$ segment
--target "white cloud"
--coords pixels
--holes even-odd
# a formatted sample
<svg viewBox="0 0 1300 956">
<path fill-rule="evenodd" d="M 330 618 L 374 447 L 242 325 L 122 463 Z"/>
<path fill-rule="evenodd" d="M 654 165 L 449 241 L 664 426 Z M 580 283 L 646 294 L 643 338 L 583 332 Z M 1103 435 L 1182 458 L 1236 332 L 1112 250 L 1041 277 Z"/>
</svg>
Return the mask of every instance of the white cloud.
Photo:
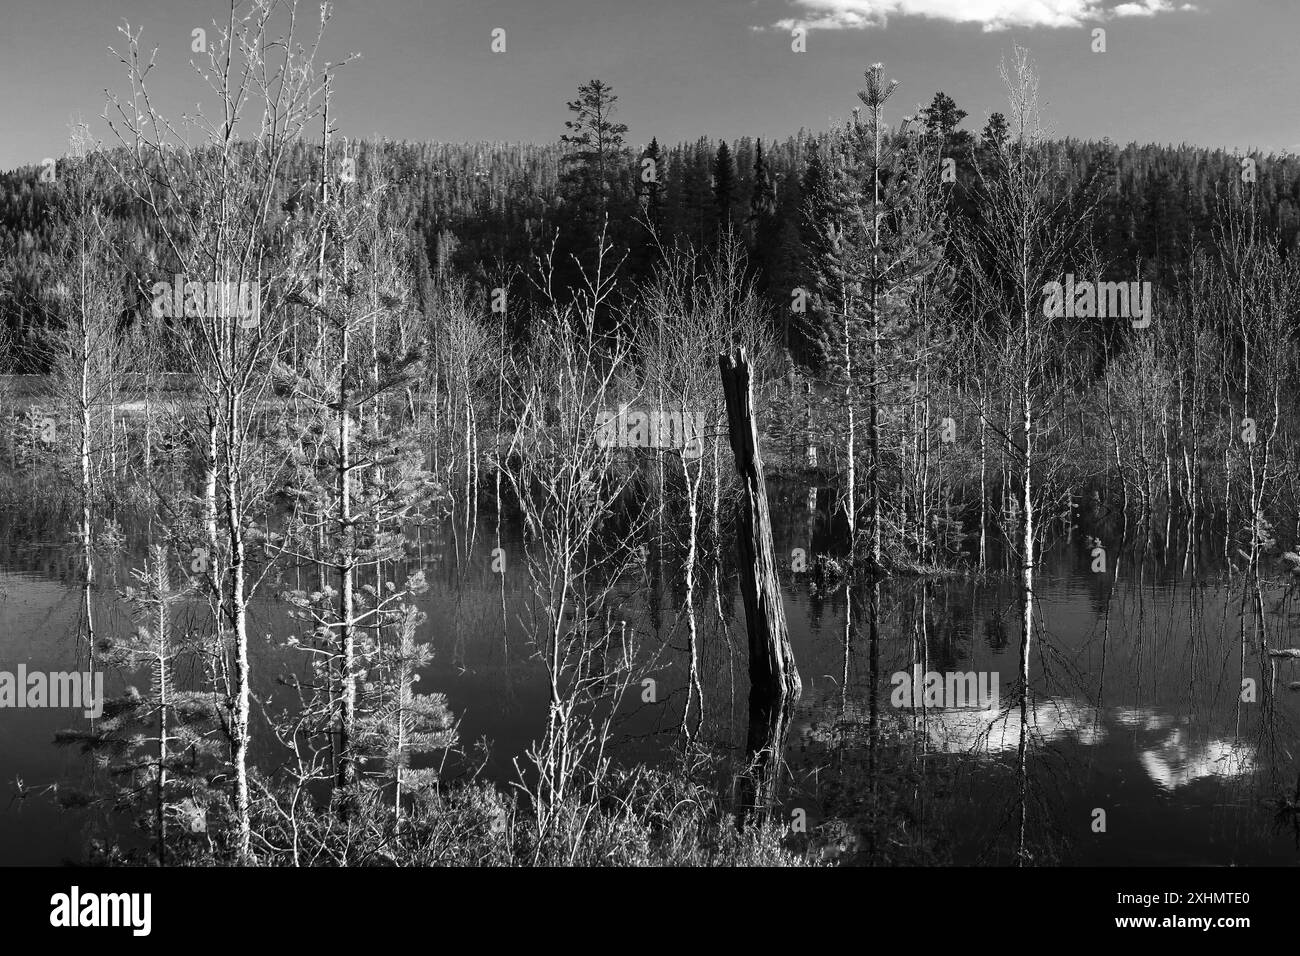
<svg viewBox="0 0 1300 956">
<path fill-rule="evenodd" d="M 1151 17 L 1158 13 L 1171 12 L 1175 9 L 1172 0 L 1138 0 L 1138 2 L 1125 2 L 1118 5 L 1112 10 L 1112 14 L 1117 17 L 1130 17 L 1134 16 Z M 1184 4 L 1185 9 L 1192 5 Z"/>
<path fill-rule="evenodd" d="M 781 20 L 772 26 L 783 31 L 801 27 L 811 30 L 860 29 L 876 26 L 884 27 L 889 16 L 913 16 L 959 23 L 978 23 L 986 32 L 1014 27 L 1076 27 L 1114 17 L 1152 16 L 1175 11 L 1173 0 L 1132 0 L 1108 7 L 1113 0 L 789 0 L 805 15 Z M 1183 3 L 1178 10 L 1195 10 L 1193 3 Z"/>
</svg>

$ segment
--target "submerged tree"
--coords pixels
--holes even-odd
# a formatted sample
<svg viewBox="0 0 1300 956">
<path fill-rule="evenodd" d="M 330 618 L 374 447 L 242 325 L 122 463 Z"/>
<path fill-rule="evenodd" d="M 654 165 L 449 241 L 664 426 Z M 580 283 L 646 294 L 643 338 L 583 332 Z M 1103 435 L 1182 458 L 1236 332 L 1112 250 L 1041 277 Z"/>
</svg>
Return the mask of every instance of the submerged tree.
<svg viewBox="0 0 1300 956">
<path fill-rule="evenodd" d="M 64 167 L 64 188 L 59 219 L 64 231 L 61 267 L 73 279 L 70 286 L 61 278 L 56 286 L 58 314 L 47 338 L 53 384 L 63 404 L 72 410 L 68 419 L 76 436 L 76 471 L 80 509 L 78 532 L 84 564 L 83 607 L 86 640 L 93 652 L 96 640 L 92 593 L 96 585 L 95 514 L 101 507 L 105 496 L 93 458 L 93 446 L 116 443 L 112 416 L 105 411 L 113 407 L 122 376 L 123 352 L 116 328 L 126 276 L 111 260 L 112 224 L 99 208 L 101 201 L 93 192 L 96 171 L 102 161 L 83 126 L 74 138 L 73 153 Z M 55 418 L 51 437 L 57 440 L 61 423 Z"/>
<path fill-rule="evenodd" d="M 995 428 L 1014 467 L 1018 496 L 1018 525 L 1015 543 L 1019 565 L 1021 620 L 1019 671 L 1020 732 L 1018 758 L 1020 780 L 1018 862 L 1027 863 L 1026 830 L 1028 808 L 1027 759 L 1031 730 L 1030 655 L 1035 632 L 1034 585 L 1039 535 L 1037 475 L 1047 469 L 1036 453 L 1045 427 L 1046 397 L 1062 373 L 1061 338 L 1052 336 L 1052 324 L 1044 317 L 1043 296 L 1048 283 L 1060 279 L 1084 237 L 1093 206 L 1086 197 L 1071 196 L 1055 182 L 1038 110 L 1036 76 L 1026 50 L 1017 46 L 1012 65 L 1003 64 L 1001 74 L 1010 102 L 1011 138 L 1007 148 L 994 156 L 995 173 L 981 176 L 980 186 L 984 194 L 983 218 L 962 234 L 967 267 L 976 287 L 976 303 L 995 325 L 990 348 L 1003 357 L 1009 406 L 1015 409 L 1016 421 L 1009 414 L 1004 428 Z"/>
<path fill-rule="evenodd" d="M 577 308 L 553 301 L 537 332 L 511 402 L 519 410 L 515 432 L 506 455 L 508 478 L 524 524 L 522 563 L 533 593 L 527 620 L 536 656 L 545 673 L 548 697 L 545 728 L 515 763 L 519 788 L 528 796 L 536 836 L 534 862 L 552 857 L 572 863 L 585 837 L 584 827 L 609 771 L 614 724 L 628 689 L 647 667 L 635 628 L 626 620 L 621 578 L 635 567 L 646 524 L 645 510 L 624 497 L 634 473 L 616 466 L 620 449 L 599 430 L 620 397 L 614 385 L 628 362 L 629 347 L 621 335 L 609 342 L 595 332 L 596 316 L 615 282 L 608 243 L 600 240 L 594 269 L 585 271 Z M 544 260 L 539 285 L 548 288 L 549 260 Z"/>
</svg>

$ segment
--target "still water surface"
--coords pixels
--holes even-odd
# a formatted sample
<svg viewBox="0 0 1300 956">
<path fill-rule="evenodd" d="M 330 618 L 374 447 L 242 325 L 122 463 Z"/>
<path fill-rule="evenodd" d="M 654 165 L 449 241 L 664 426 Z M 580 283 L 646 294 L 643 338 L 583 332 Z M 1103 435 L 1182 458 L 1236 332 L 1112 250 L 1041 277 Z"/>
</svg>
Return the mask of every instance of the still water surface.
<svg viewBox="0 0 1300 956">
<path fill-rule="evenodd" d="M 1037 596 L 1041 638 L 1033 656 L 1034 716 L 1030 824 L 1038 862 L 1086 865 L 1292 865 L 1300 861 L 1293 824 L 1277 815 L 1276 800 L 1297 788 L 1296 734 L 1300 695 L 1286 687 L 1300 680 L 1300 659 L 1261 668 L 1246 616 L 1247 651 L 1242 655 L 1241 574 L 1229 579 L 1207 540 L 1198 539 L 1189 555 L 1184 535 L 1162 529 L 1114 548 L 1106 574 L 1096 574 L 1080 528 L 1056 536 L 1040 568 Z M 846 647 L 844 588 L 819 588 L 788 575 L 784 591 L 791 636 L 804 687 L 789 737 L 783 811 L 803 810 L 813 831 L 854 804 L 843 782 L 864 766 L 873 693 L 887 740 L 899 741 L 929 773 L 891 786 L 911 786 L 909 827 L 931 846 L 929 860 L 960 863 L 1007 863 L 1016 805 L 1013 769 L 1021 728 L 1015 694 L 1019 640 L 1019 598 L 1009 577 L 892 578 L 883 587 L 874 690 L 863 593 L 853 594 L 853 629 Z M 525 634 L 529 600 L 524 570 L 492 573 L 495 522 L 480 518 L 472 536 L 455 520 L 419 535 L 431 589 L 417 601 L 430 617 L 420 632 L 437 654 L 419 686 L 447 694 L 465 744 L 485 737 L 492 745 L 485 773 L 504 783 L 513 776 L 512 763 L 544 725 L 546 686 Z M 82 858 L 87 842 L 117 827 L 100 810 L 61 810 L 51 786 L 92 786 L 106 773 L 77 751 L 53 745 L 55 731 L 87 723 L 76 710 L 0 710 L 0 864 L 52 865 Z M 74 670 L 85 666 L 80 560 L 67 532 L 26 512 L 0 511 L 0 670 Z M 669 561 L 651 560 L 619 611 L 659 655 L 657 704 L 634 707 L 621 725 L 623 761 L 665 760 L 675 747 L 687 680 L 682 586 Z M 701 738 L 721 751 L 743 745 L 746 714 L 743 607 L 729 571 L 720 592 L 725 629 L 708 573 L 698 596 L 704 712 Z M 891 676 L 919 665 L 929 671 L 997 674 L 1000 700 L 993 708 L 900 710 L 890 706 Z M 301 667 L 303 652 L 284 645 L 291 623 L 271 587 L 253 606 L 254 692 L 267 699 L 284 692 L 272 679 Z M 803 492 L 775 493 L 772 508 L 778 553 L 830 551 L 837 541 L 823 514 L 805 512 Z M 133 529 L 93 599 L 99 630 L 126 629 L 131 621 L 116 592 L 143 559 L 148 529 Z M 1264 598 L 1272 641 L 1297 633 L 1295 602 L 1280 570 Z M 1243 676 L 1276 688 L 1273 704 L 1240 701 Z M 110 695 L 144 675 L 109 673 Z M 516 554 L 517 533 L 507 523 L 500 545 Z M 1105 812 L 1105 832 L 1096 832 L 1099 809 Z"/>
</svg>

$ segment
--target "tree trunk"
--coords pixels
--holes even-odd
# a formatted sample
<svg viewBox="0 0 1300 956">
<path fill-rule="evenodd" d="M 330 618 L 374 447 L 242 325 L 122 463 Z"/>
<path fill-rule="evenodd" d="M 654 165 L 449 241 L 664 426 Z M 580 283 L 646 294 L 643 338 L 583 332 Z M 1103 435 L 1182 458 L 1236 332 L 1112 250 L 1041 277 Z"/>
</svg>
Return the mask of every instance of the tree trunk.
<svg viewBox="0 0 1300 956">
<path fill-rule="evenodd" d="M 779 586 L 763 470 L 752 412 L 751 368 L 743 348 L 731 355 L 720 354 L 719 361 L 728 414 L 729 435 L 738 473 L 744 485 L 737 540 L 741 590 L 745 605 L 750 652 L 751 698 L 756 694 L 767 698 L 799 697 L 801 685 L 790 644 Z"/>
<path fill-rule="evenodd" d="M 354 545 L 347 543 L 340 568 L 339 613 L 339 655 L 340 707 L 336 786 L 341 790 L 349 788 L 355 780 L 356 773 L 352 750 L 356 700 L 355 669 L 354 616 Z M 351 510 L 351 450 L 350 415 L 352 404 L 348 381 L 349 349 L 349 331 L 344 318 L 341 330 L 340 385 L 337 482 L 339 501 L 339 533 L 342 540 L 349 541 L 353 525 Z"/>
<path fill-rule="evenodd" d="M 748 633 L 750 686 L 747 743 L 748 771 L 742 776 L 738 826 L 743 828 L 749 819 L 762 819 L 775 802 L 781 760 L 795 704 L 802 690 L 790 643 L 779 587 L 763 471 L 752 412 L 751 368 L 742 348 L 731 355 L 720 353 L 719 362 L 728 415 L 729 436 L 738 473 L 744 486 L 738 524 L 738 565 Z"/>
</svg>

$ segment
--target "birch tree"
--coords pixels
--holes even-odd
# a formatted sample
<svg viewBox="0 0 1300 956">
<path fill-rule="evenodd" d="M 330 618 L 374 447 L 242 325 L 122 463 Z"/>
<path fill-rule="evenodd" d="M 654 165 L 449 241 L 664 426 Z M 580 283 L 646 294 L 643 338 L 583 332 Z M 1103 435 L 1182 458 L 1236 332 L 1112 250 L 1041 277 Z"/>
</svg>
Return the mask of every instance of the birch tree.
<svg viewBox="0 0 1300 956">
<path fill-rule="evenodd" d="M 322 5 L 315 32 L 304 41 L 296 5 L 288 0 L 231 0 L 224 23 L 215 25 L 196 70 L 215 104 L 175 124 L 154 109 L 152 74 L 156 55 L 144 56 L 140 31 L 124 25 L 125 50 L 117 54 L 127 70 L 128 92 L 110 96 L 105 118 L 123 148 L 116 162 L 121 182 L 151 220 L 160 254 L 149 296 L 166 315 L 168 298 L 182 305 L 181 315 L 172 315 L 181 349 L 200 384 L 200 427 L 194 436 L 203 466 L 199 501 L 202 535 L 192 543 L 193 568 L 206 585 L 227 656 L 233 855 L 240 861 L 252 860 L 248 766 L 251 702 L 248 602 L 266 570 L 249 566 L 250 546 L 257 543 L 256 510 L 265 499 L 268 483 L 257 474 L 253 451 L 257 419 L 271 383 L 270 365 L 283 331 L 276 302 L 283 292 L 283 257 L 275 254 L 284 243 L 277 218 L 289 157 L 315 117 L 327 70 L 316 67 L 316 53 L 330 11 Z M 252 291 L 252 308 L 231 308 L 226 290 Z"/>
<path fill-rule="evenodd" d="M 1038 107 L 1038 81 L 1026 49 L 1016 46 L 1011 64 L 1002 63 L 1001 76 L 1009 97 L 1009 141 L 991 160 L 992 171 L 979 170 L 982 217 L 964 232 L 961 240 L 979 304 L 986 309 L 996 328 L 996 339 L 1010 367 L 1011 401 L 1018 419 L 996 430 L 1015 471 L 1018 491 L 1018 524 L 1015 547 L 1018 552 L 1021 637 L 1019 656 L 1019 725 L 1018 768 L 1021 780 L 1018 838 L 1018 863 L 1026 863 L 1027 765 L 1032 706 L 1030 659 L 1035 631 L 1034 588 L 1038 536 L 1035 470 L 1040 467 L 1035 450 L 1043 425 L 1041 396 L 1048 378 L 1060 369 L 1059 338 L 1053 338 L 1042 307 L 1044 286 L 1062 275 L 1089 222 L 1091 206 L 1080 206 L 1054 182 Z"/>
</svg>

